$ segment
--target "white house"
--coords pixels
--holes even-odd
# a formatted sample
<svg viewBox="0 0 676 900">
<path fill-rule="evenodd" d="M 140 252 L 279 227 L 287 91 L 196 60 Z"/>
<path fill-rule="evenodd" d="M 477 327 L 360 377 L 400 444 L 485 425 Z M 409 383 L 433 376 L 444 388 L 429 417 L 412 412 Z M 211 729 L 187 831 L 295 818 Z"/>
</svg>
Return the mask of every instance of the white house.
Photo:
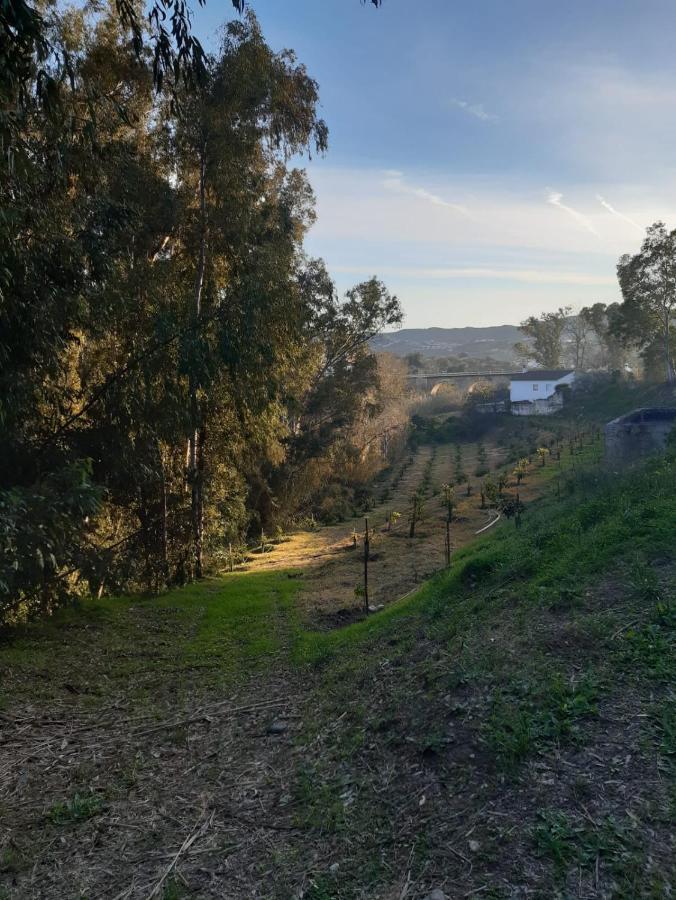
<svg viewBox="0 0 676 900">
<path fill-rule="evenodd" d="M 510 389 L 511 412 L 515 415 L 545 415 L 554 412 L 563 405 L 563 395 L 561 388 L 565 385 L 570 386 L 574 382 L 575 374 L 573 369 L 555 370 L 534 369 L 511 376 Z"/>
</svg>

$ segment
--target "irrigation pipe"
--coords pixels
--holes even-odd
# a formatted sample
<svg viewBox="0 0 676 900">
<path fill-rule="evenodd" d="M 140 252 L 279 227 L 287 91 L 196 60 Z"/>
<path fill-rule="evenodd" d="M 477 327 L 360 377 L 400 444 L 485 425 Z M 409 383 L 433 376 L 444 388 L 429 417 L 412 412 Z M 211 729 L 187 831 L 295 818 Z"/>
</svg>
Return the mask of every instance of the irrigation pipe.
<svg viewBox="0 0 676 900">
<path fill-rule="evenodd" d="M 498 513 L 495 519 L 485 526 L 476 532 L 475 531 L 475 536 L 480 534 L 486 531 L 495 525 L 500 519 L 501 515 Z"/>
</svg>

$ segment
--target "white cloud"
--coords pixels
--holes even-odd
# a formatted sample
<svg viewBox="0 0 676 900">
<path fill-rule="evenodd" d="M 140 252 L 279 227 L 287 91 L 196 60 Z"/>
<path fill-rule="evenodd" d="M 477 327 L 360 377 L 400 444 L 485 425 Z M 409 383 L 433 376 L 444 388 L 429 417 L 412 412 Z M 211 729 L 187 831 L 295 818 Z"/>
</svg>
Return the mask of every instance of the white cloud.
<svg viewBox="0 0 676 900">
<path fill-rule="evenodd" d="M 597 194 L 596 198 L 605 209 L 621 220 L 627 223 L 640 232 L 643 232 L 643 228 L 635 221 L 626 215 L 620 212 L 604 199 L 601 195 Z"/>
<path fill-rule="evenodd" d="M 452 106 L 459 108 L 471 116 L 481 121 L 494 123 L 499 121 L 499 117 L 486 111 L 482 103 L 470 103 L 464 100 L 453 98 L 450 102 Z"/>
<path fill-rule="evenodd" d="M 414 279 L 437 280 L 495 280 L 509 282 L 513 281 L 531 284 L 550 284 L 596 286 L 617 286 L 616 277 L 612 274 L 606 275 L 582 272 L 480 267 L 407 267 L 383 265 L 376 267 L 379 275 Z M 331 267 L 333 272 L 357 275 L 372 274 L 373 266 L 360 266 L 339 265 Z"/>
<path fill-rule="evenodd" d="M 560 192 L 550 191 L 547 198 L 548 203 L 561 209 L 569 215 L 582 227 L 591 233 L 598 237 L 599 233 L 586 216 L 569 206 L 562 203 L 563 196 Z"/>
<path fill-rule="evenodd" d="M 447 201 L 423 188 L 410 186 L 405 183 L 403 173 L 397 170 L 387 170 L 383 173 L 386 177 L 382 184 L 389 190 L 414 196 L 419 198 L 434 205 L 447 208 L 465 215 L 467 211 L 463 206 Z"/>
<path fill-rule="evenodd" d="M 656 71 L 643 68 L 622 66 L 612 57 L 575 55 L 572 63 L 569 47 L 561 51 L 558 59 L 549 47 L 546 52 L 539 51 L 523 66 L 523 74 L 510 85 L 510 122 L 518 123 L 519 133 L 531 136 L 539 158 L 547 157 L 547 165 L 573 166 L 587 180 L 625 181 L 664 178 L 673 168 L 673 147 L 676 140 L 676 86 L 671 70 Z"/>
</svg>

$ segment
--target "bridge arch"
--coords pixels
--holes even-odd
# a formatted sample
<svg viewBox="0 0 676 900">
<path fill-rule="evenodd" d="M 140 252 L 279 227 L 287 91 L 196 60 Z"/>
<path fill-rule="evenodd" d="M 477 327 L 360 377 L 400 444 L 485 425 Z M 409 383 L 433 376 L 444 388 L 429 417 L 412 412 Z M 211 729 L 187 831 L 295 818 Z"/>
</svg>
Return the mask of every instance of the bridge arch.
<svg viewBox="0 0 676 900">
<path fill-rule="evenodd" d="M 476 392 L 478 384 L 488 384 L 496 389 L 507 387 L 514 372 L 501 371 L 499 372 L 468 372 L 425 374 L 413 374 L 408 376 L 408 381 L 411 386 L 421 391 L 435 396 L 440 392 L 442 384 L 450 384 L 462 393 Z"/>
<path fill-rule="evenodd" d="M 459 386 L 448 380 L 441 380 L 433 384 L 430 393 L 431 396 L 435 396 L 439 394 L 449 393 L 457 396 L 457 395 L 461 393 Z"/>
</svg>

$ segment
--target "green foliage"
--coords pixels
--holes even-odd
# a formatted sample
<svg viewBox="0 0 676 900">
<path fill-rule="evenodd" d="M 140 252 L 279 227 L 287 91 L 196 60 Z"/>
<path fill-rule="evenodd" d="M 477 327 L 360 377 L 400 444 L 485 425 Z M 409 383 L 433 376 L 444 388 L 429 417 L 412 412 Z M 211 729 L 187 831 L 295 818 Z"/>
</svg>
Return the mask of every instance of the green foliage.
<svg viewBox="0 0 676 900">
<path fill-rule="evenodd" d="M 101 811 L 103 804 L 102 798 L 95 794 L 76 794 L 70 799 L 56 804 L 51 807 L 48 814 L 52 823 L 57 826 L 63 826 L 78 823 L 94 817 Z"/>
<path fill-rule="evenodd" d="M 87 462 L 78 462 L 47 477 L 44 481 L 29 488 L 18 487 L 0 492 L 0 624 L 21 621 L 38 611 L 48 613 L 71 592 L 71 576 L 93 564 L 85 543 L 90 521 L 100 506 L 100 492 L 91 482 L 91 465 Z"/>
<path fill-rule="evenodd" d="M 676 300 L 673 290 L 673 285 L 676 274 L 676 230 L 668 231 L 663 222 L 656 222 L 648 228 L 640 252 L 634 255 L 623 255 L 618 264 L 618 277 L 622 291 L 623 301 L 613 326 L 615 334 L 626 343 L 632 343 L 642 350 L 646 359 L 650 361 L 653 356 L 661 357 L 661 366 L 666 382 L 673 383 L 675 376 L 672 346 Z"/>
<path fill-rule="evenodd" d="M 629 575 L 631 587 L 636 598 L 645 602 L 657 604 L 662 600 L 662 590 L 655 569 L 643 559 L 638 558 L 631 566 Z"/>
<path fill-rule="evenodd" d="M 574 684 L 568 683 L 559 675 L 552 675 L 544 682 L 516 684 L 509 693 L 501 691 L 494 702 L 493 710 L 487 725 L 485 735 L 488 745 L 496 755 L 499 763 L 506 768 L 513 768 L 529 755 L 555 743 L 574 741 L 579 737 L 579 721 L 596 714 L 597 688 L 590 679 L 583 679 Z"/>
<path fill-rule="evenodd" d="M 666 684 L 672 684 L 676 676 L 676 607 L 671 604 L 657 604 L 648 614 L 645 621 L 636 623 L 623 632 L 621 638 L 621 654 L 627 665 L 632 667 L 636 674 Z M 641 596 L 642 602 L 648 602 L 645 597 Z"/>
<path fill-rule="evenodd" d="M 533 359 L 538 366 L 547 369 L 556 369 L 561 365 L 562 343 L 562 338 L 570 308 L 566 307 L 553 312 L 543 312 L 539 318 L 531 316 L 520 324 L 520 330 L 530 339 L 529 343 L 518 343 L 515 347 L 516 352 L 526 360 Z"/>
<path fill-rule="evenodd" d="M 0 169 L 2 195 L 12 197 L 12 216 L 0 219 L 0 421 L 3 430 L 0 454 L 0 623 L 50 609 L 74 593 L 162 589 L 202 575 L 203 564 L 222 562 L 227 549 L 297 516 L 315 513 L 335 520 L 351 513 L 351 481 L 366 439 L 376 449 L 378 433 L 367 432 L 390 395 L 386 376 L 367 344 L 380 329 L 401 320 L 399 303 L 376 278 L 360 283 L 339 298 L 322 262 L 305 257 L 302 240 L 315 218 L 313 194 L 301 170 L 290 168 L 289 158 L 311 147 L 324 151 L 328 133 L 317 113 L 317 86 L 291 53 L 270 50 L 252 13 L 226 27 L 218 54 L 200 58 L 200 83 L 183 81 L 165 56 L 153 60 L 140 52 L 145 38 L 112 4 L 29 18 L 37 28 L 46 56 L 26 70 L 26 94 L 11 120 L 13 164 Z M 362 481 L 368 481 L 387 454 L 372 453 Z M 48 82 L 56 93 L 48 116 L 39 95 Z M 184 63 L 198 45 L 188 42 Z M 158 93 L 152 86 L 173 75 Z M 150 16 L 150 35 L 160 24 Z"/>
<path fill-rule="evenodd" d="M 676 697 L 670 696 L 661 701 L 658 701 L 658 709 L 655 716 L 655 722 L 659 740 L 659 746 L 661 751 L 669 757 L 676 760 Z"/>
<path fill-rule="evenodd" d="M 629 830 L 611 818 L 607 818 L 597 826 L 592 826 L 578 819 L 572 819 L 569 815 L 553 810 L 547 810 L 538 814 L 539 822 L 533 829 L 533 835 L 536 851 L 539 855 L 551 858 L 558 870 L 562 871 L 574 863 L 583 868 L 589 868 L 596 865 L 599 857 L 605 858 L 619 850 L 627 847 Z"/>
</svg>

